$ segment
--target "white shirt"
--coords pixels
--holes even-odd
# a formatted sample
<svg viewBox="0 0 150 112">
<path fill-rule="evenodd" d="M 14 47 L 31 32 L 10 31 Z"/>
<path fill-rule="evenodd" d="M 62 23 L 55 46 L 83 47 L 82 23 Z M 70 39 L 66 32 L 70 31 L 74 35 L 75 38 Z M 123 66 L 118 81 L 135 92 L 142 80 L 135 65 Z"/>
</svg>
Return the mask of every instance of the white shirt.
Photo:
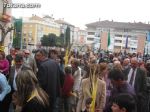
<svg viewBox="0 0 150 112">
<path fill-rule="evenodd" d="M 20 71 L 21 66 L 17 72 L 16 68 L 15 71 L 13 82 L 13 86 L 14 90 L 18 91 L 17 90 L 16 82 L 16 78 L 18 71 Z"/>
<path fill-rule="evenodd" d="M 78 67 L 78 70 L 75 71 L 74 76 L 73 74 L 74 80 L 73 91 L 79 91 L 81 80 L 82 79 L 81 74 L 81 69 L 82 68 Z"/>
<path fill-rule="evenodd" d="M 133 70 L 132 68 L 131 68 L 128 75 L 128 78 L 127 82 L 129 83 L 130 82 Z M 135 87 L 134 86 L 135 80 L 137 69 L 135 69 L 134 74 L 133 82 L 131 86 Z"/>
</svg>

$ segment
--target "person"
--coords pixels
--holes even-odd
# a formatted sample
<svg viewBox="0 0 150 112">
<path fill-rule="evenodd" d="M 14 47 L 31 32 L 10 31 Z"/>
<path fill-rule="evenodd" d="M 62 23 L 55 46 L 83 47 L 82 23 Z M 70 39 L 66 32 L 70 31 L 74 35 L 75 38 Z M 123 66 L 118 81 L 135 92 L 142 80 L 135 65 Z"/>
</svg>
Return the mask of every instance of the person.
<svg viewBox="0 0 150 112">
<path fill-rule="evenodd" d="M 130 59 L 129 58 L 125 58 L 123 61 L 123 72 L 124 72 L 126 77 L 125 78 L 127 81 L 127 77 L 131 68 L 130 63 Z"/>
<path fill-rule="evenodd" d="M 7 55 L 6 58 L 9 62 L 9 71 L 11 67 L 12 66 L 14 65 L 15 52 L 15 49 L 13 48 L 10 49 L 10 54 Z"/>
<path fill-rule="evenodd" d="M 14 64 L 15 65 L 11 66 L 10 70 L 9 77 L 8 81 L 10 86 L 11 86 L 11 92 L 9 94 L 10 97 L 9 102 L 11 106 L 12 103 L 12 96 L 17 89 L 16 84 L 16 77 L 18 73 L 21 69 L 22 66 L 24 62 L 23 60 L 23 56 L 20 54 L 16 54 L 15 58 L 14 59 Z M 15 111 L 16 108 L 16 106 L 15 108 L 13 104 L 12 106 L 12 110 L 13 108 Z"/>
<path fill-rule="evenodd" d="M 136 94 L 133 87 L 125 80 L 125 76 L 123 72 L 124 71 L 121 71 L 118 67 L 118 69 L 116 68 L 114 69 L 112 69 L 109 73 L 109 77 L 113 85 L 113 89 L 111 90 L 111 94 L 109 98 L 109 100 L 105 107 L 104 112 L 111 112 L 111 106 L 114 98 L 121 93 L 127 93 L 131 95 L 136 99 Z"/>
<path fill-rule="evenodd" d="M 44 91 L 39 85 L 38 80 L 35 75 L 32 69 L 28 66 L 23 65 L 16 78 L 16 84 L 17 88 L 16 95 L 18 97 L 16 97 L 18 101 L 18 106 L 19 104 L 22 108 L 21 112 L 49 112 L 49 106 L 48 95 Z"/>
<path fill-rule="evenodd" d="M 150 77 L 150 60 L 147 60 L 146 63 L 145 67 L 147 71 L 147 77 Z"/>
<path fill-rule="evenodd" d="M 79 60 L 75 58 L 74 58 L 71 63 L 72 71 L 72 73 L 74 80 L 73 90 L 72 90 L 74 94 L 77 94 L 74 96 L 72 96 L 72 105 L 74 112 L 76 109 L 78 98 L 77 98 L 79 94 L 79 90 L 81 82 L 82 77 L 81 74 L 81 68 L 79 66 Z"/>
<path fill-rule="evenodd" d="M 24 56 L 23 60 L 24 58 L 24 63 L 25 63 L 29 65 L 30 65 L 30 66 L 33 70 L 36 76 L 37 71 L 37 67 L 35 59 L 30 55 L 30 51 L 26 49 L 25 51 L 24 49 Z"/>
<path fill-rule="evenodd" d="M 55 60 L 59 59 L 58 58 L 58 54 L 57 50 L 53 49 L 49 51 L 49 58 Z"/>
<path fill-rule="evenodd" d="M 9 101 L 8 103 L 9 95 L 8 94 L 10 93 L 11 89 L 8 83 L 5 75 L 1 73 L 0 74 L 0 112 L 8 112 L 9 110 Z"/>
<path fill-rule="evenodd" d="M 64 84 L 62 90 L 62 95 L 64 99 L 64 111 L 67 112 L 71 112 L 71 100 L 70 102 L 71 98 L 72 94 L 73 96 L 72 92 L 74 81 L 72 74 L 72 68 L 70 66 L 66 66 L 68 67 L 65 67 L 65 79 Z"/>
<path fill-rule="evenodd" d="M 17 74 L 20 70 L 24 62 L 23 60 L 23 56 L 19 54 L 16 54 L 14 61 L 15 61 L 15 65 L 11 67 L 9 77 L 9 83 L 11 87 L 12 91 L 12 93 L 17 90 L 15 81 L 16 79 Z"/>
<path fill-rule="evenodd" d="M 55 111 L 57 106 L 57 102 L 59 102 L 60 94 L 61 96 L 61 91 L 60 91 L 63 85 L 64 79 L 63 81 L 64 75 L 63 71 L 62 73 L 59 66 L 57 62 L 51 59 L 48 59 L 48 54 L 46 50 L 44 49 L 39 49 L 36 54 L 36 58 L 40 64 L 38 69 L 37 76 L 39 83 L 41 87 L 49 96 L 49 101 L 50 105 L 49 105 L 51 110 L 49 111 L 51 112 Z"/>
<path fill-rule="evenodd" d="M 146 71 L 139 67 L 138 66 L 138 62 L 137 58 L 133 57 L 132 59 L 131 57 L 131 68 L 128 75 L 127 76 L 127 81 L 135 90 L 136 96 L 137 94 L 138 102 L 138 107 L 137 105 L 138 109 L 137 108 L 138 112 L 143 112 L 145 108 L 143 105 L 145 101 L 145 93 L 146 79 L 147 75 Z"/>
<path fill-rule="evenodd" d="M 76 112 L 82 112 L 80 111 L 84 112 L 85 111 L 87 107 L 86 106 L 86 101 L 88 98 L 92 98 L 92 102 L 93 106 L 91 106 L 95 108 L 90 108 L 90 111 L 93 110 L 96 112 L 103 112 L 103 109 L 105 105 L 106 97 L 106 83 L 100 79 L 99 78 L 99 65 L 97 64 L 91 64 L 93 65 L 89 65 L 87 71 L 89 77 L 82 80 L 81 84 L 81 88 L 79 92 L 79 98 L 77 106 Z M 93 97 L 94 91 L 96 91 L 95 95 L 96 94 L 95 98 Z"/>
<path fill-rule="evenodd" d="M 112 112 L 135 112 L 136 110 L 136 102 L 134 98 L 134 97 L 129 94 L 120 94 L 114 98 L 113 101 L 113 105 L 111 106 Z"/>
<path fill-rule="evenodd" d="M 8 79 L 9 69 L 9 63 L 7 59 L 6 60 L 4 51 L 2 52 L 0 52 L 0 72 L 6 76 Z"/>
<path fill-rule="evenodd" d="M 91 102 L 92 104 L 92 98 L 87 98 L 85 104 L 86 107 L 84 111 L 82 112 L 90 112 Z"/>
<path fill-rule="evenodd" d="M 107 63 L 103 63 L 105 62 L 99 64 L 100 68 L 99 66 L 100 70 L 100 75 L 99 73 L 100 77 L 99 78 L 104 81 L 105 81 L 106 85 L 106 105 L 108 103 L 110 95 L 111 95 L 111 91 L 113 87 L 112 86 L 111 81 L 108 77 L 109 72 Z"/>
</svg>

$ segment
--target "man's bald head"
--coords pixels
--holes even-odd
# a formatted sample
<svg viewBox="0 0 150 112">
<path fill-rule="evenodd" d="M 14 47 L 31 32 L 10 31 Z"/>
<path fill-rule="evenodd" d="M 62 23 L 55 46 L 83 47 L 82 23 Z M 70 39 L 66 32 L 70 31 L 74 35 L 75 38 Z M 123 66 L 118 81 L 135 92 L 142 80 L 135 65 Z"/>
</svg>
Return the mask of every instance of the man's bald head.
<svg viewBox="0 0 150 112">
<path fill-rule="evenodd" d="M 138 65 L 138 59 L 136 57 L 132 57 L 134 58 L 131 58 L 131 67 L 134 69 L 136 69 Z"/>
</svg>

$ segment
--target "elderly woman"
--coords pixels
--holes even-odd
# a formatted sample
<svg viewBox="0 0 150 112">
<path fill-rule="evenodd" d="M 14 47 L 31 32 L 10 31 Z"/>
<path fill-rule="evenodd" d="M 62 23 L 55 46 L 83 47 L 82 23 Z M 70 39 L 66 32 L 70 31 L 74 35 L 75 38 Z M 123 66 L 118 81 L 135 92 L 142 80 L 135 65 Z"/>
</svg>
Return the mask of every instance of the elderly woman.
<svg viewBox="0 0 150 112">
<path fill-rule="evenodd" d="M 49 110 L 49 103 L 47 94 L 39 87 L 39 84 L 37 79 L 34 73 L 29 67 L 25 66 L 24 65 L 21 69 L 21 71 L 19 71 L 17 76 L 16 79 L 17 90 L 16 93 L 16 97 L 18 101 L 18 104 L 22 107 L 22 111 L 20 112 L 48 112 Z"/>
<path fill-rule="evenodd" d="M 0 52 L 0 72 L 7 76 L 9 72 L 9 62 L 5 57 L 5 53 L 4 52 Z"/>
<path fill-rule="evenodd" d="M 81 87 L 79 94 L 79 99 L 77 107 L 77 112 L 87 112 L 85 111 L 92 112 L 103 112 L 103 109 L 105 105 L 106 93 L 106 86 L 105 82 L 100 79 L 99 78 L 99 65 L 97 64 L 93 64 L 88 66 L 88 70 L 87 72 L 89 77 L 85 79 L 82 80 Z M 91 103 L 91 104 L 88 103 L 88 105 L 90 105 L 92 106 L 87 106 L 87 104 L 86 102 L 90 99 Z"/>
</svg>

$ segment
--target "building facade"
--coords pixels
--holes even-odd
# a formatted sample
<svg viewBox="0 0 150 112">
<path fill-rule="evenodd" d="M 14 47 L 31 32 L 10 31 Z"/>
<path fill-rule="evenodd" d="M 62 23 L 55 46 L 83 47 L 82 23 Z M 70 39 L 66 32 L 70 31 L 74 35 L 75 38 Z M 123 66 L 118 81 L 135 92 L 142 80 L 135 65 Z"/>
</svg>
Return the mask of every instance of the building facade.
<svg viewBox="0 0 150 112">
<path fill-rule="evenodd" d="M 60 25 L 53 20 L 55 19 L 49 16 L 46 16 L 42 18 L 35 15 L 31 15 L 33 16 L 29 18 L 23 18 L 22 34 L 24 42 L 28 47 L 33 49 L 37 48 L 40 44 L 41 37 L 43 37 L 43 35 L 48 35 L 49 33 L 53 33 L 57 35 L 58 36 L 60 36 Z"/>
<path fill-rule="evenodd" d="M 86 44 L 86 38 L 87 34 L 86 30 L 82 30 L 78 27 L 75 27 L 74 32 L 74 39 L 73 44 L 77 44 L 82 45 Z"/>
<path fill-rule="evenodd" d="M 66 40 L 65 38 L 67 36 L 65 35 L 66 33 L 67 27 L 70 28 L 70 44 L 73 44 L 74 40 L 74 32 L 75 26 L 65 21 L 63 20 L 65 19 L 59 19 L 55 21 L 56 23 L 60 24 L 60 32 L 64 35 L 63 39 L 64 37 L 64 45 Z"/>
<path fill-rule="evenodd" d="M 86 25 L 87 27 L 87 32 L 92 31 L 91 33 L 93 34 L 93 38 L 99 37 L 100 43 L 100 49 L 107 50 L 114 52 L 122 52 L 126 50 L 127 52 L 132 53 L 136 53 L 141 52 L 139 53 L 144 53 L 145 44 L 147 36 L 147 34 L 150 30 L 150 24 L 138 23 L 125 23 L 121 22 L 107 21 L 97 21 L 99 22 L 91 23 Z M 110 36 L 110 43 L 108 46 L 108 39 Z M 94 43 L 94 39 L 93 39 L 93 43 Z M 87 38 L 88 40 L 88 37 Z"/>
</svg>

